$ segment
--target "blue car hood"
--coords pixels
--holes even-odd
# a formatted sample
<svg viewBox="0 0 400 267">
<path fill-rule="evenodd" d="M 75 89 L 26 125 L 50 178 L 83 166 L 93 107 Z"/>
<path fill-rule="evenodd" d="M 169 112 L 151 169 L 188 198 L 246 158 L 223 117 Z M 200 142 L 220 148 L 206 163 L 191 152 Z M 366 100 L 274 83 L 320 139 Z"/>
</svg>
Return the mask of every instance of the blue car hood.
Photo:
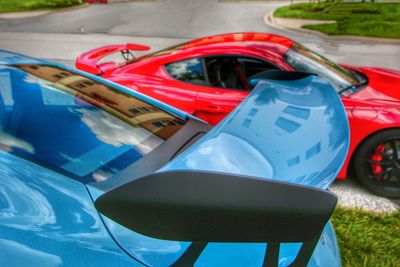
<svg viewBox="0 0 400 267">
<path fill-rule="evenodd" d="M 19 64 L 41 64 L 45 63 L 45 62 L 35 58 L 29 57 L 29 56 L 16 53 L 0 49 L 0 65 Z"/>
<path fill-rule="evenodd" d="M 339 97 L 333 88 L 325 81 L 317 76 L 311 75 L 299 80 L 289 81 L 261 81 L 247 98 L 230 114 L 219 124 L 215 127 L 202 139 L 160 170 L 200 170 L 215 171 L 247 175 L 316 187 L 326 189 L 333 182 L 345 159 L 349 144 L 349 126 L 344 108 Z"/>
<path fill-rule="evenodd" d="M 334 180 L 345 159 L 349 144 L 349 126 L 344 108 L 338 95 L 330 85 L 319 77 L 311 75 L 302 79 L 293 81 L 275 81 L 271 80 L 259 83 L 249 96 L 231 113 L 220 123 L 188 149 L 158 171 L 160 172 L 170 170 L 205 170 L 241 174 L 323 188 L 327 188 Z M 144 264 L 151 266 L 171 266 L 184 252 L 191 243 L 154 239 L 134 232 L 103 216 L 103 220 L 116 241 L 125 251 Z M 210 243 L 196 262 L 196 266 L 261 266 L 264 260 L 266 244 L 259 243 L 247 244 Z M 330 224 L 328 224 L 308 266 L 340 266 L 340 257 L 334 232 Z M 287 266 L 296 256 L 299 250 L 300 244 L 281 244 L 279 266 Z M 104 192 L 97 189 L 89 186 L 89 190 L 95 199 Z"/>
</svg>

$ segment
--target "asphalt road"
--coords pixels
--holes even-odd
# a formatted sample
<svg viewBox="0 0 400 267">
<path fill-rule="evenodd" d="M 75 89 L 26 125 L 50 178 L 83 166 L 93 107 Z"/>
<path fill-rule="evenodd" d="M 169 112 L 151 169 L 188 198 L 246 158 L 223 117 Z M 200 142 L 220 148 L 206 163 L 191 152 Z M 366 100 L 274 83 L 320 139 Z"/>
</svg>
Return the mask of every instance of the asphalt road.
<svg viewBox="0 0 400 267">
<path fill-rule="evenodd" d="M 219 3 L 215 0 L 160 0 L 153 3 L 139 3 L 135 2 L 125 3 L 116 3 L 105 5 L 95 5 L 70 12 L 58 12 L 39 17 L 0 21 L 0 31 L 13 32 L 69 33 L 96 33 L 138 36 L 151 36 L 175 38 L 193 38 L 207 35 L 233 31 L 275 31 L 266 27 L 262 19 L 266 12 L 273 9 L 283 3 L 232 4 Z"/>
<path fill-rule="evenodd" d="M 355 65 L 367 65 L 391 68 L 400 70 L 400 46 L 383 42 L 366 42 L 358 40 L 345 40 L 337 41 L 324 39 L 319 36 L 290 33 L 269 27 L 264 22 L 264 17 L 266 13 L 285 3 L 270 2 L 241 4 L 219 3 L 215 0 L 159 0 L 153 3 L 118 3 L 106 5 L 91 5 L 90 7 L 66 12 L 56 12 L 37 17 L 13 19 L 0 19 L 0 48 L 27 54 L 35 57 L 54 60 L 69 65 L 73 65 L 76 56 L 85 51 L 94 47 L 108 44 L 129 42 L 146 44 L 151 46 L 153 51 L 193 38 L 227 32 L 252 31 L 268 32 L 285 35 L 311 48 L 337 62 Z M 349 180 L 345 182 L 336 182 L 331 190 L 339 194 L 339 202 L 346 206 L 359 206 L 367 209 L 391 211 L 396 210 L 398 206 L 386 199 L 373 196 L 366 191 L 353 181 Z"/>
</svg>

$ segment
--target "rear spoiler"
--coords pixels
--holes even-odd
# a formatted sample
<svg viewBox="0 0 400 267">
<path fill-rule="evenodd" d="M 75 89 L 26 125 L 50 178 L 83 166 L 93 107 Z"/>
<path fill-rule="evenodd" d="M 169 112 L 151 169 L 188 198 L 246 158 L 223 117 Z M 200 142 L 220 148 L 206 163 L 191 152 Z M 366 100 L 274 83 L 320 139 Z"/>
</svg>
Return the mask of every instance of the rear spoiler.
<svg viewBox="0 0 400 267">
<path fill-rule="evenodd" d="M 102 74 L 105 71 L 102 68 L 101 64 L 99 64 L 100 60 L 107 56 L 115 53 L 120 52 L 125 60 L 129 60 L 135 58 L 131 51 L 145 51 L 150 50 L 149 46 L 142 45 L 138 44 L 128 43 L 126 44 L 117 44 L 104 46 L 93 49 L 86 52 L 77 57 L 75 65 L 77 69 L 96 75 Z"/>
<path fill-rule="evenodd" d="M 315 75 L 304 73 L 287 72 L 289 73 L 275 73 L 265 79 L 260 79 L 257 85 L 245 100 L 221 122 L 193 145 L 158 171 L 197 170 L 222 172 L 240 175 L 248 175 L 319 188 L 326 190 L 335 179 L 345 160 L 349 145 L 349 127 L 346 113 L 340 97 L 328 82 Z"/>
<path fill-rule="evenodd" d="M 193 266 L 206 248 L 209 242 L 267 243 L 263 266 L 279 266 L 279 255 L 281 243 L 303 243 L 290 266 L 307 266 L 323 230 L 337 203 L 337 197 L 325 189 L 333 182 L 346 157 L 349 144 L 349 127 L 346 114 L 340 98 L 331 85 L 317 76 L 303 73 L 274 73 L 260 77 L 257 85 L 246 99 L 220 123 L 159 171 L 120 185 L 100 196 L 95 202 L 95 206 L 103 215 L 136 232 L 158 239 L 192 242 L 186 250 L 171 266 L 175 267 Z"/>
</svg>

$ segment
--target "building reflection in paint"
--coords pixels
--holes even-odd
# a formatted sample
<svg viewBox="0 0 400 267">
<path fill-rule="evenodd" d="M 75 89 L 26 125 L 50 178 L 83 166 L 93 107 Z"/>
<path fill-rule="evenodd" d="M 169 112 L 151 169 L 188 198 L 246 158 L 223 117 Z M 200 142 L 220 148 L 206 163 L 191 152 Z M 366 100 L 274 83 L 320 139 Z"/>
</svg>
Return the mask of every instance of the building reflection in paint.
<svg viewBox="0 0 400 267">
<path fill-rule="evenodd" d="M 209 133 L 206 140 L 182 154 L 172 163 L 163 169 L 198 169 L 256 176 L 326 188 L 334 179 L 341 166 L 341 158 L 345 156 L 348 144 L 347 131 L 347 121 L 342 106 L 338 104 L 338 97 L 332 87 L 324 80 L 316 76 L 308 76 L 302 79 L 289 81 L 268 81 L 261 85 L 229 116 Z"/>
<path fill-rule="evenodd" d="M 156 148 L 180 129 L 186 121 L 124 92 L 68 70 L 53 66 L 34 64 L 3 66 L 0 71 L 0 149 L 66 174 L 83 182 L 100 181 L 107 179 L 117 172 L 122 170 Z"/>
<path fill-rule="evenodd" d="M 20 69 L 53 84 L 50 84 L 58 89 L 76 96 L 78 100 L 81 99 L 95 106 L 100 107 L 121 120 L 133 126 L 140 126 L 152 132 L 164 140 L 169 138 L 173 134 L 184 124 L 184 121 L 177 118 L 145 102 L 139 100 L 118 90 L 88 78 L 54 66 L 38 65 L 33 64 L 29 65 L 16 65 L 15 67 Z"/>
</svg>

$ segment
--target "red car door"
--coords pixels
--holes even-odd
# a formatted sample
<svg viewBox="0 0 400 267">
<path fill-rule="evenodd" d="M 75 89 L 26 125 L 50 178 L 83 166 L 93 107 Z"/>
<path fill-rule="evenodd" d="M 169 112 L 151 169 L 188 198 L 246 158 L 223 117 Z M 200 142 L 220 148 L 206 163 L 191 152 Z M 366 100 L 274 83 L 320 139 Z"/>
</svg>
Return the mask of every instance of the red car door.
<svg viewBox="0 0 400 267">
<path fill-rule="evenodd" d="M 196 110 L 194 114 L 195 116 L 207 121 L 211 124 L 214 125 L 221 121 L 225 116 L 229 113 L 247 96 L 249 92 L 245 91 L 219 88 L 208 87 L 204 87 L 197 93 L 195 108 Z"/>
<path fill-rule="evenodd" d="M 159 71 L 157 76 L 163 76 L 163 82 L 164 84 L 162 92 L 157 92 L 153 91 L 151 95 L 174 106 L 184 110 L 208 122 L 213 125 L 217 124 L 220 121 L 229 113 L 247 96 L 251 89 L 250 87 L 246 88 L 240 85 L 243 79 L 246 80 L 246 77 L 237 77 L 238 75 L 231 64 L 226 64 L 220 68 L 220 61 L 211 61 L 202 57 L 195 57 L 176 61 L 165 64 L 162 70 Z M 195 94 L 193 110 L 189 110 L 185 105 L 187 105 L 183 99 L 188 94 Z M 218 71 L 213 68 L 218 66 Z M 160 74 L 165 71 L 165 76 Z M 221 77 L 215 74 L 221 74 Z M 175 92 L 170 91 L 175 89 Z"/>
<path fill-rule="evenodd" d="M 188 113 L 192 114 L 196 113 L 197 106 L 196 102 L 198 93 L 206 89 L 209 85 L 202 58 L 191 58 L 164 64 L 159 67 L 155 76 L 157 77 L 161 77 L 161 79 L 158 83 L 154 83 L 149 87 L 145 89 L 138 89 L 141 91 Z"/>
<path fill-rule="evenodd" d="M 210 56 L 203 58 L 205 67 L 207 70 L 207 79 L 210 86 L 202 88 L 197 95 L 196 100 L 196 110 L 194 115 L 205 120 L 214 125 L 220 121 L 229 113 L 248 95 L 252 88 L 247 77 L 251 75 L 243 62 L 239 61 L 238 57 L 234 55 L 219 55 L 217 56 Z"/>
</svg>

